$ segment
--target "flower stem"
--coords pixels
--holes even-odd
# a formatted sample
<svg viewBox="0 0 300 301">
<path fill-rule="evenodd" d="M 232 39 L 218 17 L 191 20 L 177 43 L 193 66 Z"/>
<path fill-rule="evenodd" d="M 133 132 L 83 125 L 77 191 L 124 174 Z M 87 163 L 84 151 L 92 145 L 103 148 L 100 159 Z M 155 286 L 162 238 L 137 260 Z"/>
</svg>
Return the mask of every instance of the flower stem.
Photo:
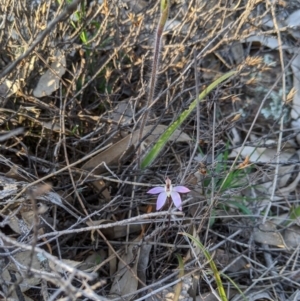
<svg viewBox="0 0 300 301">
<path fill-rule="evenodd" d="M 156 84 L 158 68 L 160 53 L 161 41 L 165 25 L 168 18 L 169 12 L 170 3 L 169 0 L 161 0 L 161 14 L 159 22 L 157 28 L 155 36 L 154 51 L 152 66 L 151 77 L 150 75 L 149 91 L 146 104 L 146 110 L 142 118 L 141 124 L 140 131 L 139 141 L 141 141 L 143 136 L 143 132 L 145 125 L 146 125 L 149 113 L 149 108 L 152 104 L 153 102 Z M 139 167 L 140 165 L 140 157 L 139 159 Z"/>
</svg>

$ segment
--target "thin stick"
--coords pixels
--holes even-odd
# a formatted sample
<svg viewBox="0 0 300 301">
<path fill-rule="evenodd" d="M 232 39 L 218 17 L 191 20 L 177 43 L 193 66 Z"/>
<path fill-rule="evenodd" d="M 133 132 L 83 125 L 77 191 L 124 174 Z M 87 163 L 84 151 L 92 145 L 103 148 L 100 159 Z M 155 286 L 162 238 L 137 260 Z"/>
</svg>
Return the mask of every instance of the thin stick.
<svg viewBox="0 0 300 301">
<path fill-rule="evenodd" d="M 197 101 L 196 114 L 196 139 L 194 149 L 189 161 L 182 178 L 180 183 L 183 184 L 183 182 L 190 167 L 198 148 L 200 137 L 200 108 L 199 101 Z M 195 86 L 196 98 L 198 98 L 200 94 L 199 91 L 199 79 L 197 69 L 197 57 L 195 47 L 194 49 L 193 55 L 194 57 L 194 70 L 195 82 Z"/>
<path fill-rule="evenodd" d="M 272 1 L 268 1 L 269 6 L 270 4 L 274 26 L 277 33 L 278 42 L 279 46 L 279 52 L 280 60 L 282 71 L 282 102 L 281 111 L 280 128 L 277 147 L 277 154 L 276 159 L 275 172 L 272 186 L 272 190 L 270 200 L 265 211 L 265 213 L 262 221 L 263 225 L 265 223 L 270 210 L 274 200 L 277 187 L 279 168 L 280 157 L 280 153 L 282 148 L 282 138 L 283 134 L 284 122 L 283 107 L 286 101 L 286 85 L 285 70 L 283 53 L 282 48 L 282 42 L 279 28 L 277 23 L 276 16 L 274 8 L 274 5 L 270 2 Z"/>
<path fill-rule="evenodd" d="M 156 218 L 161 217 L 164 219 L 170 214 L 174 216 L 174 215 L 180 217 L 184 217 L 184 213 L 177 211 L 171 211 L 173 212 L 165 211 L 159 211 L 161 212 L 157 212 L 145 214 L 133 217 L 129 219 L 123 220 L 116 222 L 91 226 L 75 229 L 70 229 L 58 231 L 54 231 L 50 233 L 43 234 L 38 237 L 38 239 L 46 238 L 47 237 L 60 236 L 70 234 L 86 232 L 104 229 L 111 228 L 118 226 L 123 226 L 128 224 L 129 223 L 134 224 L 149 223 L 153 223 L 153 218 Z"/>
</svg>

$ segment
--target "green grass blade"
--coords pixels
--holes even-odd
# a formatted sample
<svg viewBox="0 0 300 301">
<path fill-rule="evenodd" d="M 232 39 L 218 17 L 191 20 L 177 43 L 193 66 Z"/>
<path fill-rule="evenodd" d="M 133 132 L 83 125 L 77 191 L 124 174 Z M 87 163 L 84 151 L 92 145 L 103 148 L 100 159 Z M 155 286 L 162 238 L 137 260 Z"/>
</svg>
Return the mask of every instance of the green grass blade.
<svg viewBox="0 0 300 301">
<path fill-rule="evenodd" d="M 245 295 L 234 281 L 228 276 L 224 274 L 222 274 L 222 276 L 229 280 L 232 284 L 237 290 L 240 294 L 241 296 L 244 300 L 245 301 L 249 301 L 248 297 L 247 299 Z"/>
<path fill-rule="evenodd" d="M 219 294 L 220 297 L 222 301 L 228 301 L 219 272 L 212 258 L 209 253 L 202 244 L 201 242 L 191 235 L 187 233 L 179 233 L 186 236 L 193 240 L 202 251 L 205 257 L 209 263 L 211 269 L 214 275 L 214 276 L 217 286 Z"/>
<path fill-rule="evenodd" d="M 161 0 L 161 10 L 162 12 L 167 9 L 168 9 L 169 4 L 169 0 Z"/>
<path fill-rule="evenodd" d="M 226 205 L 228 204 L 234 206 L 240 210 L 244 215 L 249 216 L 252 220 L 256 220 L 253 217 L 253 212 L 246 206 L 242 203 L 237 201 L 226 201 Z"/>
<path fill-rule="evenodd" d="M 163 133 L 159 139 L 149 152 L 146 155 L 142 161 L 141 168 L 144 169 L 151 165 L 170 138 L 171 136 L 191 113 L 195 108 L 197 104 L 197 101 L 201 101 L 215 88 L 221 83 L 237 73 L 236 71 L 230 71 L 219 78 L 212 83 L 200 94 L 198 98 L 193 101 L 190 105 L 188 109 L 181 113 L 177 120 L 169 126 L 167 130 Z"/>
</svg>

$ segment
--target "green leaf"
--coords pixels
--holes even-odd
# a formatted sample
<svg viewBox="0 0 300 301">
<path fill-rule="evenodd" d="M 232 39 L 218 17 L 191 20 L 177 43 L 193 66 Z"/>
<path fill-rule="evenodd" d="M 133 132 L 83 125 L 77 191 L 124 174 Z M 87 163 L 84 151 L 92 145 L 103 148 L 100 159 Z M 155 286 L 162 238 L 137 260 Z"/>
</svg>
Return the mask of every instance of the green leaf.
<svg viewBox="0 0 300 301">
<path fill-rule="evenodd" d="M 290 209 L 289 218 L 287 221 L 285 221 L 284 225 L 287 226 L 294 222 L 296 220 L 300 220 L 300 206 L 294 207 L 296 206 L 292 206 Z"/>
<path fill-rule="evenodd" d="M 161 9 L 162 13 L 165 9 L 168 9 L 169 5 L 169 0 L 161 0 Z"/>
<path fill-rule="evenodd" d="M 240 201 L 241 202 L 237 201 L 226 201 L 226 204 L 229 204 L 234 206 L 240 210 L 240 211 L 246 215 L 250 216 L 252 220 L 253 218 L 254 220 L 253 216 L 253 212 L 246 206 Z"/>
<path fill-rule="evenodd" d="M 190 105 L 188 109 L 181 113 L 177 120 L 170 125 L 167 129 L 161 136 L 156 143 L 149 152 L 145 156 L 141 163 L 141 169 L 144 169 L 152 164 L 152 163 L 157 157 L 172 135 L 186 119 L 196 107 L 198 101 L 202 101 L 209 93 L 221 83 L 237 73 L 236 71 L 232 71 L 225 74 L 216 80 L 205 89 Z"/>
<path fill-rule="evenodd" d="M 217 217 L 216 214 L 216 210 L 214 209 L 213 208 L 210 216 L 209 219 L 208 227 L 211 228 L 213 227 L 211 226 L 213 226 L 215 222 Z"/>
<path fill-rule="evenodd" d="M 298 207 L 292 207 L 290 211 L 290 218 L 294 220 L 295 220 L 300 217 L 300 206 L 296 206 Z"/>
<path fill-rule="evenodd" d="M 229 172 L 229 173 L 225 180 L 220 183 L 221 185 L 222 183 L 221 190 L 221 191 L 225 191 L 230 188 L 235 188 L 234 181 L 235 181 L 237 177 L 240 172 L 236 170 L 234 171 Z"/>
</svg>

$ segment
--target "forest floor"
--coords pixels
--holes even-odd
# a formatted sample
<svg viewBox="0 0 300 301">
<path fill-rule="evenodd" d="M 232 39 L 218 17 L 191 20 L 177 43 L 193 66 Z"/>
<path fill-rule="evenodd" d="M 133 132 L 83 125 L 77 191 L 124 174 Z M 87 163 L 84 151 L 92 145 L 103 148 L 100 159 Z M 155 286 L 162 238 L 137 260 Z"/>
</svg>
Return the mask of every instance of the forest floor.
<svg viewBox="0 0 300 301">
<path fill-rule="evenodd" d="M 217 300 L 270 300 L 291 301 L 300 300 L 300 186 L 300 50 L 299 45 L 300 1 L 279 1 L 171 0 L 168 18 L 163 30 L 157 70 L 153 66 L 160 16 L 160 0 L 49 1 L 43 0 L 13 1 L 3 0 L 0 8 L 0 300 L 156 300 L 212 301 Z M 180 193 L 182 204 L 174 189 L 168 198 L 164 191 L 167 177 Z M 146 193 L 157 185 L 162 187 L 160 196 Z M 151 81 L 156 78 L 153 97 L 149 97 Z M 156 207 L 158 197 L 167 203 L 161 208 Z"/>
</svg>

